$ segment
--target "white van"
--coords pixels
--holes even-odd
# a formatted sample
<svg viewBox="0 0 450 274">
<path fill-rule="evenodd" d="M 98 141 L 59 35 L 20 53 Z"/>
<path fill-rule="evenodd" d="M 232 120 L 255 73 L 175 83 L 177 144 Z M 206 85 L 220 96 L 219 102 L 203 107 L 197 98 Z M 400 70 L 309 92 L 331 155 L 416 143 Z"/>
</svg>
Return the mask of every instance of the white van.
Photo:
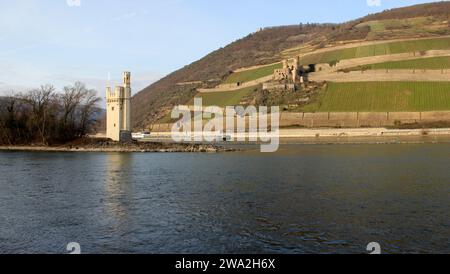
<svg viewBox="0 0 450 274">
<path fill-rule="evenodd" d="M 148 138 L 152 135 L 151 134 L 150 132 L 138 132 L 136 133 L 132 133 L 132 139 L 137 140 Z"/>
</svg>

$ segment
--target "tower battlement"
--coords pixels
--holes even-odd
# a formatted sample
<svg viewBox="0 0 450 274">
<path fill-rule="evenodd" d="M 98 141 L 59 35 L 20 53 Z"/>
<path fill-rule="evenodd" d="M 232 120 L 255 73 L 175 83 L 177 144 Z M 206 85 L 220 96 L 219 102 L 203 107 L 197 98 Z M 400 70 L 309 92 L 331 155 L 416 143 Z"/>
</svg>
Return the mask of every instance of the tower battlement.
<svg viewBox="0 0 450 274">
<path fill-rule="evenodd" d="M 116 86 L 114 89 L 114 91 L 111 87 L 107 87 L 106 90 L 106 98 L 109 99 L 113 99 L 124 98 L 125 96 L 125 92 L 124 94 L 125 88 L 121 86 Z"/>
</svg>

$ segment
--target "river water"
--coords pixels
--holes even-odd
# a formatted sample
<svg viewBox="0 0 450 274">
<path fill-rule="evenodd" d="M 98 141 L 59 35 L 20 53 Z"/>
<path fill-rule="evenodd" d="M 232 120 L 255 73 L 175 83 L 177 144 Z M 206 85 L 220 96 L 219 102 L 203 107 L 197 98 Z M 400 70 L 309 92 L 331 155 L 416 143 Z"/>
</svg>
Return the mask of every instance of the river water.
<svg viewBox="0 0 450 274">
<path fill-rule="evenodd" d="M 0 253 L 67 253 L 66 246 L 70 241 L 80 243 L 82 253 L 343 253 L 367 253 L 366 247 L 369 242 L 379 242 L 384 253 L 450 253 L 450 144 L 391 145 L 284 145 L 276 154 L 262 154 L 255 151 L 216 154 L 64 153 L 0 152 Z"/>
</svg>

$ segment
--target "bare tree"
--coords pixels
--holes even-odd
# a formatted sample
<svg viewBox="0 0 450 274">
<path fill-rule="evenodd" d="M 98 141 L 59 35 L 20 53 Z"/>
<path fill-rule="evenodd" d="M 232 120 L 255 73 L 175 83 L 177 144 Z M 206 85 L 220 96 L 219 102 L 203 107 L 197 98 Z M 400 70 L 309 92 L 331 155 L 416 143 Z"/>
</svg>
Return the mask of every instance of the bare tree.
<svg viewBox="0 0 450 274">
<path fill-rule="evenodd" d="M 0 102 L 1 103 L 0 114 L 0 143 L 6 143 L 10 145 L 11 145 L 11 137 L 10 135 L 11 131 L 9 127 L 7 125 L 7 119 L 8 114 L 6 110 L 7 108 L 6 104 L 7 104 L 6 100 L 5 102 Z"/>
<path fill-rule="evenodd" d="M 71 138 L 69 137 L 76 134 L 76 126 L 75 115 L 77 110 L 80 106 L 80 104 L 84 97 L 86 96 L 87 90 L 84 84 L 80 82 L 76 82 L 73 86 L 68 86 L 64 87 L 64 93 L 60 96 L 61 100 L 62 110 L 62 119 L 60 127 L 60 134 L 66 138 Z"/>
<path fill-rule="evenodd" d="M 65 87 L 61 93 L 57 94 L 54 87 L 50 85 L 42 86 L 25 94 L 19 94 L 0 101 L 0 144 L 12 144 L 38 142 L 47 145 L 54 143 L 62 143 L 86 136 L 93 128 L 97 121 L 99 109 L 98 104 L 101 99 L 96 96 L 96 91 L 87 89 L 83 83 L 78 82 L 71 86 Z"/>
<path fill-rule="evenodd" d="M 11 144 L 19 143 L 27 139 L 29 135 L 29 131 L 26 126 L 29 116 L 26 110 L 22 107 L 23 103 L 18 96 L 13 95 L 9 96 L 1 102 L 0 115 L 0 143 L 12 145 Z"/>
<path fill-rule="evenodd" d="M 55 88 L 51 85 L 44 85 L 37 89 L 31 91 L 25 96 L 24 101 L 31 107 L 32 115 L 31 119 L 32 121 L 32 125 L 35 126 L 39 134 L 42 144 L 48 145 L 48 122 L 50 113 L 50 106 L 54 98 L 54 94 Z"/>
<path fill-rule="evenodd" d="M 81 106 L 80 115 L 79 136 L 82 137 L 86 135 L 91 130 L 93 125 L 96 123 L 97 119 L 96 117 L 99 111 L 98 104 L 101 100 L 97 95 L 95 90 L 86 90 L 85 95 L 84 93 L 83 100 Z"/>
<path fill-rule="evenodd" d="M 84 137 L 91 129 L 92 125 L 96 122 L 96 115 L 99 110 L 97 106 L 101 99 L 96 96 L 96 91 L 87 89 L 85 85 L 81 82 L 77 82 L 72 86 L 64 87 L 64 93 L 62 96 L 62 102 L 64 115 L 63 116 L 63 127 L 67 132 L 66 136 Z"/>
</svg>

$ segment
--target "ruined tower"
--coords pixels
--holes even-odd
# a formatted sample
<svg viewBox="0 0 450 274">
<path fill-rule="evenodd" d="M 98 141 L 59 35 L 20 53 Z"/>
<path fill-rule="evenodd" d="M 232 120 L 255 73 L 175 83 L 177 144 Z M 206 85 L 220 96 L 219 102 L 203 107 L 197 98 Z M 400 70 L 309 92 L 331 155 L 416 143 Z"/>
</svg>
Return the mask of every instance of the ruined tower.
<svg viewBox="0 0 450 274">
<path fill-rule="evenodd" d="M 298 78 L 299 68 L 300 60 L 299 56 L 298 56 L 294 58 L 294 64 L 292 70 L 292 78 L 294 83 L 296 83 Z"/>
<path fill-rule="evenodd" d="M 123 86 L 116 86 L 113 92 L 109 85 L 106 90 L 107 116 L 107 137 L 115 141 L 131 141 L 131 72 L 123 72 Z"/>
</svg>

